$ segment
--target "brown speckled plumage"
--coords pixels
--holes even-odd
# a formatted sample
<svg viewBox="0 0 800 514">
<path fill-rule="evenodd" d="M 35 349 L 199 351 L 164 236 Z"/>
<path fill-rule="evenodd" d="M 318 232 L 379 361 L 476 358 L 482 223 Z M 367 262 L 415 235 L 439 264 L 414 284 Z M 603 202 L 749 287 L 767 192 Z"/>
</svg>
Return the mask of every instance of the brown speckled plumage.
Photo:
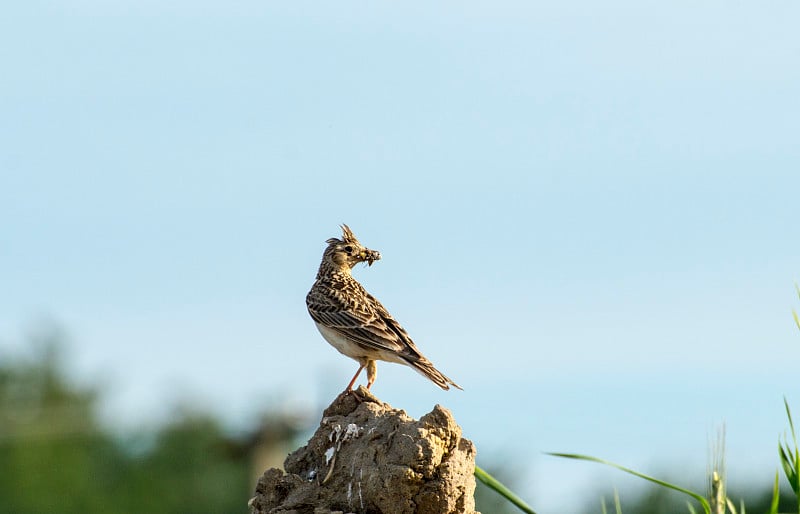
<svg viewBox="0 0 800 514">
<path fill-rule="evenodd" d="M 408 334 L 389 312 L 352 277 L 351 268 L 361 261 L 370 264 L 380 259 L 380 254 L 361 245 L 347 225 L 342 225 L 343 234 L 342 239 L 332 238 L 328 240 L 316 279 L 306 298 L 309 313 L 325 339 L 340 352 L 359 362 L 360 367 L 346 389 L 350 390 L 361 370 L 367 368 L 368 388 L 374 383 L 377 373 L 375 361 L 380 360 L 408 365 L 446 391 L 451 386 L 462 388 L 435 368 L 431 362 L 420 352 Z"/>
</svg>

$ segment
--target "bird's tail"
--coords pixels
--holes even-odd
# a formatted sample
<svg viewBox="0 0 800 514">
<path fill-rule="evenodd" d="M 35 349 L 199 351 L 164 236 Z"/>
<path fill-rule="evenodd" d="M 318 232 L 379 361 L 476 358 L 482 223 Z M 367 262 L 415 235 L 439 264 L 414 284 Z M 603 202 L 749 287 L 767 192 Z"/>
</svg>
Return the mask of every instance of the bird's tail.
<svg viewBox="0 0 800 514">
<path fill-rule="evenodd" d="M 441 388 L 445 390 L 449 390 L 451 385 L 460 390 L 464 389 L 451 379 L 436 369 L 431 362 L 423 358 L 420 360 L 407 360 L 409 366 L 433 382 Z"/>
</svg>

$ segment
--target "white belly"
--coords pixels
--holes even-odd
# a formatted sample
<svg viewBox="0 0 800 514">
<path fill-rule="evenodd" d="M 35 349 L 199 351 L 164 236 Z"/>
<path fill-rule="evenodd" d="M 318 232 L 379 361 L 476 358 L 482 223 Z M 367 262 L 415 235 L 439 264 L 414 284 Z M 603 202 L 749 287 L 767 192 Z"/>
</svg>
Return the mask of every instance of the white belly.
<svg viewBox="0 0 800 514">
<path fill-rule="evenodd" d="M 328 342 L 341 353 L 356 360 L 359 360 L 367 357 L 366 353 L 359 346 L 337 332 L 321 324 L 316 323 L 317 328 L 324 338 Z"/>
<path fill-rule="evenodd" d="M 406 361 L 396 353 L 391 351 L 374 349 L 370 350 L 366 350 L 359 345 L 351 341 L 336 331 L 321 324 L 315 323 L 319 331 L 326 340 L 341 353 L 360 362 L 362 359 L 375 360 L 398 363 L 408 365 Z"/>
</svg>

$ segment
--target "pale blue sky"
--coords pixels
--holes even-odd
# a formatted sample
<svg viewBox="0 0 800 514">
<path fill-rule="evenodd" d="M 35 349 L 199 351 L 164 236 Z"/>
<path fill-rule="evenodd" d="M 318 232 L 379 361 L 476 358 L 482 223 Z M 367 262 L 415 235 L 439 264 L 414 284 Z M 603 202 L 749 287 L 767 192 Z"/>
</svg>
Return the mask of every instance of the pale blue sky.
<svg viewBox="0 0 800 514">
<path fill-rule="evenodd" d="M 125 428 L 162 419 L 179 400 L 192 396 L 239 424 L 271 401 L 313 409 L 332 400 L 356 368 L 323 341 L 305 312 L 304 302 L 327 238 L 347 222 L 365 244 L 382 252 L 383 260 L 354 274 L 394 313 L 436 365 L 466 389 L 445 394 L 405 367 L 383 364 L 374 391 L 385 400 L 419 417 L 437 402 L 451 408 L 485 457 L 515 455 L 530 502 L 541 512 L 568 512 L 577 487 L 586 499 L 598 488 L 624 483 L 615 472 L 541 456 L 542 451 L 588 452 L 649 471 L 674 468 L 705 471 L 707 438 L 722 421 L 727 422 L 731 477 L 768 483 L 776 466 L 775 440 L 785 426 L 782 394 L 800 409 L 797 367 L 800 337 L 790 312 L 798 306 L 800 151 L 800 5 L 796 1 L 632 2 L 557 2 L 329 3 L 97 1 L 18 2 L 4 7 L 0 22 L 0 267 L 0 349 L 20 345 L 29 326 L 42 317 L 54 318 L 70 333 L 74 374 L 108 382 L 107 418 Z"/>
</svg>

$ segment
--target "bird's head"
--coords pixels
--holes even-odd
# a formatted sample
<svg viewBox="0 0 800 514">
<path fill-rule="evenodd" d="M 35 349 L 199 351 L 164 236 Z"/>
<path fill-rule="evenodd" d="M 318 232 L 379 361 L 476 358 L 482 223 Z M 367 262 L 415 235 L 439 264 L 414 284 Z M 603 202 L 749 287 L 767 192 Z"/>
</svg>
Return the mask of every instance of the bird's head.
<svg viewBox="0 0 800 514">
<path fill-rule="evenodd" d="M 323 260 L 337 268 L 350 269 L 360 262 L 366 262 L 371 266 L 373 262 L 379 260 L 381 257 L 379 252 L 365 247 L 359 242 L 349 227 L 345 223 L 341 227 L 343 232 L 342 239 L 334 238 L 327 239 L 328 246 L 324 253 Z"/>
</svg>

